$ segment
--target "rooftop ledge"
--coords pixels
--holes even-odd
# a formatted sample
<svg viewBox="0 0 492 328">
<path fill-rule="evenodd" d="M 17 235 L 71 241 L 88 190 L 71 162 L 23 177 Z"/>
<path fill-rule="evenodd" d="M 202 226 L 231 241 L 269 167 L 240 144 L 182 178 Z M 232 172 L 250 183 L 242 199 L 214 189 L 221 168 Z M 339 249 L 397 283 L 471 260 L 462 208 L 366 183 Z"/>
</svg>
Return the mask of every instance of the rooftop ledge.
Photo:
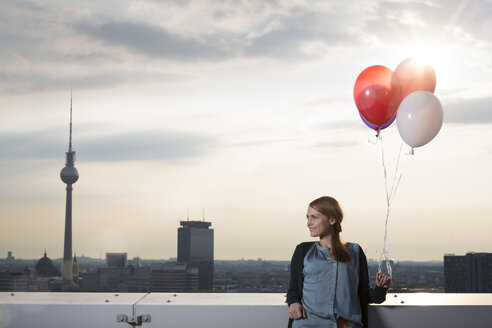
<svg viewBox="0 0 492 328">
<path fill-rule="evenodd" d="M 143 328 L 162 327 L 182 328 L 197 327 L 236 327 L 240 328 L 263 327 L 268 328 L 287 327 L 288 317 L 284 294 L 206 293 L 60 293 L 0 292 L 0 328 L 10 328 L 105 327 L 123 328 L 133 326 L 126 322 L 140 324 Z M 451 294 L 410 293 L 406 294 L 388 294 L 387 301 L 382 304 L 369 306 L 369 326 L 382 328 L 391 327 L 405 328 L 410 327 L 487 327 L 492 311 L 492 294 Z"/>
</svg>

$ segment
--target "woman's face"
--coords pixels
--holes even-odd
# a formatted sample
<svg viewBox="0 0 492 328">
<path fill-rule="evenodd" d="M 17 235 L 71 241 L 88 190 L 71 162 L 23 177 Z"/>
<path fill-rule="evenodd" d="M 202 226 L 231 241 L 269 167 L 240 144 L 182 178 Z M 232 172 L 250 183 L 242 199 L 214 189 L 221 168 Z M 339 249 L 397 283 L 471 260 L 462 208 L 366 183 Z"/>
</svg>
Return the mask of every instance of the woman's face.
<svg viewBox="0 0 492 328">
<path fill-rule="evenodd" d="M 309 205 L 308 207 L 306 216 L 307 220 L 307 226 L 310 232 L 311 237 L 319 237 L 321 238 L 328 235 L 332 233 L 333 227 L 336 221 L 336 220 L 332 218 L 330 219 L 325 215 L 319 212 Z"/>
</svg>

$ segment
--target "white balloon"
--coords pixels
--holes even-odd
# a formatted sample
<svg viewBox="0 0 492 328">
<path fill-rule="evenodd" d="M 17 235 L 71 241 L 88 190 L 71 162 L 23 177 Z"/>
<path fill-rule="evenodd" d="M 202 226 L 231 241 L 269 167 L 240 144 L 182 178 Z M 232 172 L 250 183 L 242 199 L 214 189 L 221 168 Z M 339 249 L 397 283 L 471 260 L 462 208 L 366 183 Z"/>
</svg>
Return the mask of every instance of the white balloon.
<svg viewBox="0 0 492 328">
<path fill-rule="evenodd" d="M 424 145 L 431 141 L 436 136 L 440 130 L 443 122 L 443 111 L 442 106 L 439 100 L 433 93 L 426 91 L 415 91 L 406 96 L 398 108 L 396 121 L 400 135 L 406 144 L 412 147 L 419 147 Z"/>
</svg>

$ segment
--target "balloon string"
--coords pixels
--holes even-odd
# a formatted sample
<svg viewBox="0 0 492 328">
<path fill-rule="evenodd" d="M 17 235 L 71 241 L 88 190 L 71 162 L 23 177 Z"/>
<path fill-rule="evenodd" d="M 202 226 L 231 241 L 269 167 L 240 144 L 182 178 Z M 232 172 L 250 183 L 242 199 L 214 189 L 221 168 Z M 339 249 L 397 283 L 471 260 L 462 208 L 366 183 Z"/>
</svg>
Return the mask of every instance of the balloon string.
<svg viewBox="0 0 492 328">
<path fill-rule="evenodd" d="M 387 178 L 387 171 L 384 158 L 384 148 L 383 146 L 382 133 L 377 136 L 381 146 L 381 154 L 382 162 L 384 177 L 385 189 L 386 193 L 387 207 L 384 236 L 381 257 L 379 262 L 378 271 L 382 273 L 381 266 L 383 261 L 385 261 L 387 269 L 388 274 L 391 275 L 392 271 L 391 266 L 389 262 L 388 254 L 386 250 L 387 231 L 389 215 L 390 211 L 390 201 L 388 189 Z"/>
<path fill-rule="evenodd" d="M 396 180 L 396 184 L 395 186 L 395 182 L 393 182 L 394 189 L 391 196 L 392 198 L 393 199 L 400 184 L 403 174 L 405 171 L 406 166 L 408 162 L 409 156 L 413 154 L 407 152 L 403 164 L 402 168 L 400 171 L 399 175 L 397 173 L 398 168 L 398 164 L 397 163 L 397 168 L 395 171 L 395 177 L 398 175 L 398 179 Z M 401 156 L 401 152 L 399 155 L 398 161 L 399 163 Z M 400 151 L 402 148 L 403 142 L 402 142 L 400 147 Z"/>
<path fill-rule="evenodd" d="M 393 182 L 392 189 L 390 195 L 390 202 L 394 199 L 395 195 L 400 183 L 408 161 L 409 155 L 413 154 L 408 152 L 407 151 L 406 156 L 401 169 L 399 173 L 398 172 L 400 161 L 402 156 L 403 142 L 403 140 L 400 145 L 400 148 L 395 171 L 393 178 Z"/>
<path fill-rule="evenodd" d="M 379 134 L 378 139 L 380 143 L 381 147 L 381 154 L 384 177 L 384 179 L 386 194 L 387 204 L 389 207 L 389 196 L 387 180 L 387 171 L 385 163 L 384 154 L 384 150 L 383 143 L 382 134 Z"/>
<path fill-rule="evenodd" d="M 385 162 L 384 157 L 384 150 L 382 136 L 383 135 L 379 134 L 378 139 L 380 143 L 381 147 L 382 167 L 383 165 L 384 178 L 386 194 L 387 206 L 383 244 L 381 255 L 378 268 L 378 272 L 382 272 L 381 267 L 384 260 L 386 266 L 387 274 L 392 275 L 391 260 L 389 257 L 389 254 L 386 248 L 388 225 L 391 203 L 395 195 L 401 181 L 406 165 L 408 158 L 409 153 L 408 153 L 399 173 L 400 161 L 402 154 L 403 142 L 401 143 L 398 155 L 397 162 L 394 175 L 393 176 L 393 181 L 391 191 L 389 191 L 388 186 L 387 171 Z"/>
<path fill-rule="evenodd" d="M 403 142 L 401 142 L 400 147 L 396 164 L 395 175 L 394 173 L 393 180 L 392 189 L 390 195 L 390 199 L 393 195 L 394 197 L 395 189 L 395 183 L 398 170 L 400 161 L 402 148 L 403 146 Z"/>
</svg>

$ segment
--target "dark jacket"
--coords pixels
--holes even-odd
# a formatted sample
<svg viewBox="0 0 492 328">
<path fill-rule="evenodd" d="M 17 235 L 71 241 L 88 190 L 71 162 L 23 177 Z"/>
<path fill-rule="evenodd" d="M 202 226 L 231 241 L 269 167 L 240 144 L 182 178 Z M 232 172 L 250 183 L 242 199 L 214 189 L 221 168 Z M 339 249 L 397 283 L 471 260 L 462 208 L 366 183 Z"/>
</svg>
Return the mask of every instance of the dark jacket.
<svg viewBox="0 0 492 328">
<path fill-rule="evenodd" d="M 387 288 L 380 287 L 370 288 L 367 260 L 363 250 L 359 247 L 359 281 L 358 292 L 362 316 L 362 322 L 365 328 L 367 326 L 367 307 L 368 303 L 381 303 L 385 301 L 386 297 Z M 297 246 L 292 257 L 290 271 L 291 269 L 289 288 L 287 294 L 286 302 L 289 305 L 296 302 L 301 303 L 302 298 L 303 278 L 304 258 L 307 252 L 315 242 L 305 242 L 298 245 Z M 293 319 L 289 319 L 289 323 L 288 327 L 291 328 Z"/>
</svg>

